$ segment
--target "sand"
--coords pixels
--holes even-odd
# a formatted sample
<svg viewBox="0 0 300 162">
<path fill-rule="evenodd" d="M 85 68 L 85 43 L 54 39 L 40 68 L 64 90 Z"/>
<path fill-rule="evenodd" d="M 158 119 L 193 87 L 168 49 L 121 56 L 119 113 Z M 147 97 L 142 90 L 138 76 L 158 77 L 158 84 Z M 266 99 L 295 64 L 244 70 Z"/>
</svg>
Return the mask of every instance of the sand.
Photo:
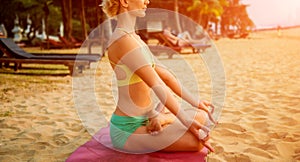
<svg viewBox="0 0 300 162">
<path fill-rule="evenodd" d="M 221 94 L 215 103 L 222 105 L 222 95 L 226 99 L 219 120 L 220 124 L 211 132 L 211 142 L 217 152 L 208 154 L 208 161 L 300 161 L 300 76 L 300 28 L 282 30 L 282 36 L 278 37 L 276 31 L 264 31 L 253 33 L 246 39 L 221 39 L 215 42 L 224 67 L 225 77 L 213 70 L 220 67 L 220 63 L 209 71 L 204 61 L 197 55 L 188 55 L 176 56 L 172 59 L 167 59 L 163 56 L 158 57 L 160 61 L 171 68 L 184 84 L 189 89 L 194 93 L 199 93 L 201 97 L 209 100 L 217 94 Z M 6 162 L 15 161 L 63 161 L 78 147 L 88 141 L 91 137 L 90 133 L 96 131 L 97 127 L 106 125 L 105 120 L 97 123 L 97 114 L 92 123 L 86 122 L 85 114 L 91 115 L 91 111 L 100 110 L 95 104 L 99 106 L 103 115 L 99 118 L 107 120 L 113 111 L 115 103 L 112 88 L 112 72 L 105 56 L 98 64 L 94 64 L 92 69 L 85 71 L 83 76 L 72 77 L 64 75 L 36 75 L 20 72 L 16 73 L 8 69 L 0 69 L 0 161 Z M 191 69 L 196 79 L 196 85 L 200 89 L 195 89 L 195 84 L 186 72 Z M 202 56 L 204 60 L 210 60 L 211 54 L 216 51 L 210 49 Z M 89 87 L 89 81 L 82 86 L 77 83 L 86 82 L 86 79 L 95 79 L 95 87 Z M 84 127 L 81 123 L 89 123 L 89 127 Z M 226 96 L 223 95 L 223 89 L 226 85 Z M 216 83 L 214 90 L 211 83 Z M 225 78 L 225 86 L 221 83 Z M 89 90 L 96 93 L 88 94 Z M 213 75 L 218 80 L 212 80 Z M 83 110 L 78 115 L 77 110 Z M 92 73 L 95 67 L 96 74 Z M 189 66 L 185 66 L 187 62 Z"/>
</svg>

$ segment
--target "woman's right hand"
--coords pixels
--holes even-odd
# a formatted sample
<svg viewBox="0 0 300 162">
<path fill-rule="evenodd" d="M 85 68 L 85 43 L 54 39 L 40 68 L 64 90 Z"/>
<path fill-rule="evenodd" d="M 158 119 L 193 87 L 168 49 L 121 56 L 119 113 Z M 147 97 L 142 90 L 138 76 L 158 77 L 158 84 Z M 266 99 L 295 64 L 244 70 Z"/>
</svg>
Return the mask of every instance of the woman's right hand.
<svg viewBox="0 0 300 162">
<path fill-rule="evenodd" d="M 212 152 L 214 152 L 214 150 L 212 146 L 208 143 L 209 137 L 209 133 L 210 129 L 205 126 L 200 124 L 200 123 L 195 120 L 187 120 L 184 122 L 183 123 L 188 129 L 190 131 L 200 140 L 203 145 L 204 146 Z M 199 131 L 202 130 L 204 133 L 205 131 L 206 136 L 204 138 L 202 137 L 201 136 Z"/>
</svg>

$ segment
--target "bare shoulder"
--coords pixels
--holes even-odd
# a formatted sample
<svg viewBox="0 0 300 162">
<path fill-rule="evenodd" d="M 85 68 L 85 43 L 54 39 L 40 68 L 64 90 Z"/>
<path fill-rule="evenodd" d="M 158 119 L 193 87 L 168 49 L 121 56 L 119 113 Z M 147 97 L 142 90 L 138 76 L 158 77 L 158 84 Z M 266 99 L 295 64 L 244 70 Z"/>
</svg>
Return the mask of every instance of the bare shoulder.
<svg viewBox="0 0 300 162">
<path fill-rule="evenodd" d="M 127 53 L 139 47 L 139 45 L 133 37 L 134 36 L 132 36 L 128 34 L 123 34 L 125 35 L 118 36 L 117 38 L 113 39 L 108 48 L 108 54 L 109 56 L 113 54 L 114 57 L 120 58 L 126 54 Z"/>
</svg>

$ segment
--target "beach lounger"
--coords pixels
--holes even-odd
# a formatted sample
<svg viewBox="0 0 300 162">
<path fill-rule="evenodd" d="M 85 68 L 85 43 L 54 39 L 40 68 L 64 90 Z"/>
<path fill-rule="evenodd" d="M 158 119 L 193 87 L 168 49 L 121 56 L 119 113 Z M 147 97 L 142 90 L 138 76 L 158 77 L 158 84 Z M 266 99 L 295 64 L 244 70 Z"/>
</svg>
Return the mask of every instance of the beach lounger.
<svg viewBox="0 0 300 162">
<path fill-rule="evenodd" d="M 50 39 L 44 39 L 46 40 L 42 40 L 40 43 L 40 48 L 43 49 L 63 49 L 68 47 L 64 44 L 64 43 Z"/>
<path fill-rule="evenodd" d="M 13 66 L 15 71 L 18 71 L 18 69 L 22 68 L 22 64 L 59 64 L 67 66 L 69 70 L 69 74 L 72 75 L 76 75 L 83 72 L 84 69 L 89 66 L 89 62 L 88 61 L 80 60 L 82 61 L 70 60 L 60 60 L 54 59 L 56 60 L 48 59 L 25 59 L 7 58 L 0 58 L 0 68 L 2 68 L 2 63 L 4 63 L 6 68 L 7 66 L 8 68 L 9 63 L 13 63 L 15 65 Z"/>
<path fill-rule="evenodd" d="M 176 45 L 171 42 L 163 33 L 164 32 L 156 32 L 158 33 L 153 33 L 152 36 L 153 37 L 158 40 L 158 44 L 156 45 L 149 45 L 150 50 L 155 54 L 153 55 L 158 55 L 162 52 L 166 52 L 169 56 L 169 58 L 172 58 L 172 56 L 175 52 L 182 53 L 203 53 L 208 48 L 212 46 L 209 44 L 199 44 L 201 43 L 190 44 L 183 46 Z M 186 49 L 191 49 L 189 50 Z M 189 52 L 186 52 L 187 51 Z"/>
<path fill-rule="evenodd" d="M 73 74 L 73 69 L 78 69 L 82 72 L 83 68 L 87 66 L 89 67 L 92 62 L 96 62 L 100 60 L 102 55 L 98 54 L 32 54 L 25 51 L 16 44 L 15 43 L 12 39 L 6 38 L 0 38 L 0 50 L 2 54 L 0 54 L 0 57 L 4 53 L 8 56 L 6 57 L 1 57 L 0 60 L 0 64 L 4 63 L 6 64 L 13 63 L 15 64 L 14 69 L 17 70 L 23 64 L 62 64 L 67 65 L 70 71 L 70 74 Z"/>
<path fill-rule="evenodd" d="M 16 44 L 12 39 L 6 38 L 0 38 L 0 49 L 4 54 L 5 52 L 7 56 L 11 58 L 28 59 L 51 59 L 70 60 L 83 60 L 91 62 L 95 62 L 100 60 L 101 59 L 101 55 L 99 54 L 55 54 L 35 53 L 29 53 L 25 51 Z"/>
<path fill-rule="evenodd" d="M 74 41 L 68 41 L 65 37 L 59 36 L 58 36 L 60 40 L 66 47 L 67 48 L 77 48 L 81 47 L 82 43 L 76 42 L 75 41 L 73 38 Z"/>
<path fill-rule="evenodd" d="M 92 139 L 81 146 L 74 151 L 66 160 L 66 162 L 73 162 L 92 161 L 111 162 L 109 161 L 118 162 L 125 162 L 129 161 L 140 162 L 147 162 L 151 161 L 156 162 L 156 161 L 161 162 L 167 161 L 174 162 L 205 162 L 208 152 L 207 148 L 203 148 L 200 152 L 157 152 L 142 154 L 131 154 L 117 151 L 114 149 L 112 147 L 109 130 L 109 127 L 105 127 L 100 130 Z"/>
</svg>

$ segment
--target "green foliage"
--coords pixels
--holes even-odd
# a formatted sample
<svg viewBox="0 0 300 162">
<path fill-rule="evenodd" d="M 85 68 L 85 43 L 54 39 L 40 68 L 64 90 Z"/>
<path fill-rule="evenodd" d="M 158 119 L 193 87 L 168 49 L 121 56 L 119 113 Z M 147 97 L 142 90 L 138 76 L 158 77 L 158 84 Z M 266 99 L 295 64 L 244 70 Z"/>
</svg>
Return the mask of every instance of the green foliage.
<svg viewBox="0 0 300 162">
<path fill-rule="evenodd" d="M 14 21 L 17 15 L 19 19 L 19 24 L 21 28 L 26 29 L 27 27 L 27 16 L 29 15 L 32 22 L 31 26 L 33 31 L 39 31 L 41 34 L 42 28 L 42 19 L 48 16 L 47 22 L 48 28 L 48 35 L 57 35 L 59 30 L 60 24 L 62 22 L 61 3 L 62 0 L 1 0 L 0 11 L 0 24 L 4 24 L 8 33 L 8 37 L 13 37 L 13 33 L 11 31 L 14 26 Z M 88 32 L 90 26 L 94 27 L 98 26 L 98 23 L 96 13 L 98 5 L 96 4 L 100 3 L 100 0 L 85 0 L 85 6 L 87 22 L 90 24 L 86 25 Z M 82 39 L 82 30 L 80 18 L 81 17 L 80 13 L 80 3 L 76 3 L 75 0 L 72 5 L 72 22 L 73 28 L 72 35 L 77 38 Z"/>
<path fill-rule="evenodd" d="M 193 0 L 193 4 L 187 8 L 187 11 L 191 12 L 193 11 L 197 11 L 202 7 L 200 7 L 203 3 L 199 0 Z"/>
<path fill-rule="evenodd" d="M 54 28 L 58 26 L 61 19 L 59 8 L 56 7 L 58 6 L 53 6 L 51 5 L 52 1 L 50 0 L 2 0 L 1 4 L 0 9 L 2 12 L 0 14 L 0 22 L 5 24 L 6 27 L 8 32 L 9 36 L 12 37 L 12 35 L 11 31 L 14 26 L 14 21 L 12 21 L 16 18 L 16 14 L 19 18 L 19 24 L 21 28 L 25 29 L 27 25 L 27 17 L 29 14 L 31 21 L 32 19 L 32 27 L 37 30 L 41 28 L 42 18 L 45 18 L 45 8 L 44 8 L 46 3 L 48 4 L 50 12 L 49 18 L 50 22 L 49 24 L 49 28 L 51 32 L 55 30 Z"/>
<path fill-rule="evenodd" d="M 73 30 L 72 34 L 74 37 L 75 38 L 79 40 L 83 40 L 82 27 L 81 21 L 74 19 L 72 19 Z M 86 24 L 86 28 L 88 32 L 90 28 L 88 24 Z"/>
<path fill-rule="evenodd" d="M 62 17 L 60 8 L 56 6 L 51 6 L 49 7 L 50 11 L 50 14 L 48 20 L 49 34 L 52 35 L 57 35 L 57 34 L 59 30 L 60 24 L 62 21 Z"/>
<path fill-rule="evenodd" d="M 5 26 L 9 35 L 11 35 L 11 32 L 10 32 L 14 25 L 13 19 L 14 20 L 15 18 L 15 14 L 14 12 L 18 10 L 19 6 L 20 6 L 19 3 L 14 3 L 14 0 L 1 0 L 0 11 L 0 23 L 3 23 Z"/>
<path fill-rule="evenodd" d="M 196 19 L 197 22 L 206 28 L 208 24 L 209 21 L 211 21 L 215 20 L 223 14 L 224 11 L 222 7 L 227 5 L 227 1 L 225 0 L 193 0 L 193 1 L 192 5 L 187 8 L 187 11 L 195 13 L 196 17 L 193 18 Z"/>
<path fill-rule="evenodd" d="M 225 7 L 229 6 L 229 4 L 228 0 L 219 0 L 220 5 L 224 8 Z"/>
<path fill-rule="evenodd" d="M 222 14 L 223 10 L 222 6 L 220 2 L 216 0 L 193 0 L 193 5 L 187 8 L 188 11 L 192 12 L 194 11 L 199 12 L 200 15 L 204 15 L 213 14 L 216 16 L 220 16 Z"/>
</svg>

